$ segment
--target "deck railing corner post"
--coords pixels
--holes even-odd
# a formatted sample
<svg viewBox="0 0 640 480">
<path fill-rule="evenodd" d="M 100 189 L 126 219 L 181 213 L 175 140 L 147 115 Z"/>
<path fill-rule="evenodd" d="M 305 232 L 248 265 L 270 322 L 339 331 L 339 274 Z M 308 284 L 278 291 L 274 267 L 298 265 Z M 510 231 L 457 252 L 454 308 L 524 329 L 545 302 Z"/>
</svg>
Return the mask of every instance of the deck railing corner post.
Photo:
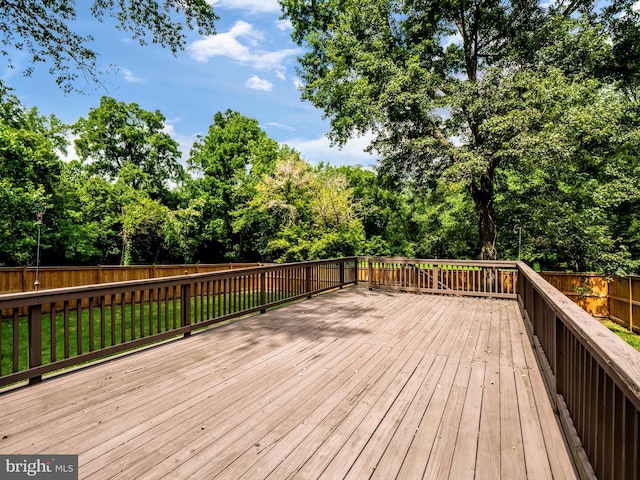
<svg viewBox="0 0 640 480">
<path fill-rule="evenodd" d="M 355 257 L 354 264 L 354 284 L 357 285 L 358 285 L 359 281 L 359 263 L 360 259 L 359 257 Z"/>
</svg>

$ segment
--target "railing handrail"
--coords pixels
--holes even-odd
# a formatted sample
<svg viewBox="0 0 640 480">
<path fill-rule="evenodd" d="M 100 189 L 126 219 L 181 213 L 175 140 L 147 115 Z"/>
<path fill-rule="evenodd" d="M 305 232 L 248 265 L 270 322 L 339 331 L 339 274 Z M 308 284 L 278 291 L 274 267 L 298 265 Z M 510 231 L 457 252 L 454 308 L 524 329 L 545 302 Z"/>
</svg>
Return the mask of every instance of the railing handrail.
<svg viewBox="0 0 640 480">
<path fill-rule="evenodd" d="M 89 292 L 97 296 L 104 292 L 119 293 L 134 291 L 141 286 L 154 286 L 161 287 L 165 285 L 184 285 L 209 278 L 214 279 L 232 278 L 247 273 L 256 273 L 280 270 L 290 267 L 321 265 L 331 264 L 337 261 L 355 261 L 358 257 L 344 257 L 346 258 L 319 260 L 293 263 L 275 264 L 237 268 L 230 270 L 197 273 L 172 276 L 123 281 L 58 288 L 0 294 L 0 310 L 7 308 L 13 308 L 18 302 L 20 306 L 28 306 L 56 301 L 73 300 L 77 298 L 78 293 L 85 297 L 90 295 L 83 295 Z"/>
<path fill-rule="evenodd" d="M 635 480 L 640 476 L 640 390 L 640 366 L 638 352 L 597 321 L 523 262 L 518 262 L 519 277 L 518 286 L 518 298 L 529 336 L 535 349 L 552 402 L 557 409 L 562 427 L 582 478 L 617 478 Z"/>
<path fill-rule="evenodd" d="M 633 347 L 622 341 L 613 333 L 549 283 L 544 278 L 523 262 L 519 262 L 518 267 L 520 272 L 525 275 L 532 285 L 558 317 L 568 327 L 583 340 L 583 345 L 597 359 L 600 364 L 608 369 L 616 382 L 634 394 L 631 399 L 640 410 L 640 365 L 638 353 Z M 611 352 L 616 352 L 615 357 Z"/>
<path fill-rule="evenodd" d="M 430 265 L 435 264 L 457 266 L 469 266 L 488 267 L 516 268 L 518 262 L 507 260 L 466 260 L 444 259 L 415 259 L 407 257 L 386 257 L 359 257 L 366 260 L 374 262 L 399 263 L 413 263 L 428 264 Z"/>
<path fill-rule="evenodd" d="M 446 294 L 453 295 L 477 296 L 515 299 L 517 278 L 516 261 L 490 261 L 439 259 L 411 259 L 403 257 L 367 257 L 370 288 L 380 288 L 414 292 Z"/>
</svg>

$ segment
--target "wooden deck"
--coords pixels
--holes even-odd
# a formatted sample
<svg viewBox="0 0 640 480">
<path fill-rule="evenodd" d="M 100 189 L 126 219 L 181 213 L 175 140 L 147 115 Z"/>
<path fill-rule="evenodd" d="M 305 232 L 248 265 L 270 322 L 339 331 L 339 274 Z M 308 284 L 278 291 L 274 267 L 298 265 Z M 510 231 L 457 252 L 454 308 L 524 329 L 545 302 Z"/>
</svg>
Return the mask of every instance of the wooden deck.
<svg viewBox="0 0 640 480">
<path fill-rule="evenodd" d="M 577 477 L 553 412 L 515 301 L 373 292 L 360 288 L 348 288 L 209 330 L 178 341 L 0 395 L 0 453 L 29 453 L 79 454 L 80 478 L 271 479 L 299 478 L 460 479 L 569 479 Z"/>
</svg>

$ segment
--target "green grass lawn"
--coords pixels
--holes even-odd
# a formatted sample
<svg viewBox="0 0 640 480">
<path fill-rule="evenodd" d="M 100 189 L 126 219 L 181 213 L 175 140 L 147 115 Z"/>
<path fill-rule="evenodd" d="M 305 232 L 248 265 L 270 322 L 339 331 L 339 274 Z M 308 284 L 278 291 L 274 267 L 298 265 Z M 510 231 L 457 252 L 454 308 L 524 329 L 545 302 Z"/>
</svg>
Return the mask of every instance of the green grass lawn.
<svg viewBox="0 0 640 480">
<path fill-rule="evenodd" d="M 630 332 L 629 330 L 618 324 L 609 320 L 605 320 L 600 322 L 638 351 L 640 351 L 640 335 Z"/>
</svg>

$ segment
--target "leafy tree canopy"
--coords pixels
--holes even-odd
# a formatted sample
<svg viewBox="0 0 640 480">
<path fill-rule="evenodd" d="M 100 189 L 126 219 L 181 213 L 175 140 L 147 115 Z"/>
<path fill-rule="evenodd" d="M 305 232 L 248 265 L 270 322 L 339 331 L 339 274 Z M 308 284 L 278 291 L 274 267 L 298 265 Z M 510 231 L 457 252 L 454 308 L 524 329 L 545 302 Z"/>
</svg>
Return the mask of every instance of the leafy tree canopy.
<svg viewBox="0 0 640 480">
<path fill-rule="evenodd" d="M 0 94 L 1 105 L 0 112 L 0 222 L 3 226 L 0 232 L 0 264 L 28 264 L 34 261 L 35 253 L 36 211 L 51 207 L 58 195 L 57 188 L 63 165 L 56 155 L 56 150 L 64 147 L 63 127 L 60 121 L 53 116 L 48 119 L 39 115 L 35 108 L 28 110 L 23 107 L 17 99 L 3 90 Z"/>
<path fill-rule="evenodd" d="M 75 80 L 81 75 L 97 82 L 99 73 L 96 69 L 97 53 L 91 49 L 92 36 L 80 34 L 73 29 L 77 14 L 75 0 L 2 0 L 0 6 L 3 20 L 0 24 L 0 53 L 7 59 L 9 67 L 14 68 L 12 57 L 15 51 L 23 51 L 31 55 L 31 65 L 23 72 L 30 76 L 36 64 L 51 61 L 50 73 L 56 76 L 56 81 L 66 93 L 73 90 Z M 185 46 L 184 25 L 204 35 L 216 33 L 214 24 L 217 19 L 212 6 L 205 0 L 104 0 L 94 0 L 92 4 L 81 2 L 82 6 L 89 8 L 92 16 L 102 22 L 106 16 L 116 19 L 119 29 L 129 33 L 143 45 L 150 41 L 169 48 L 174 54 Z"/>
<path fill-rule="evenodd" d="M 156 198 L 162 197 L 168 189 L 170 183 L 180 182 L 184 177 L 184 169 L 179 162 L 180 154 L 177 143 L 164 129 L 165 118 L 158 110 L 151 112 L 145 110 L 135 103 L 127 104 L 109 97 L 102 97 L 99 107 L 90 109 L 88 116 L 77 121 L 72 130 L 79 136 L 75 141 L 76 152 L 90 171 L 112 181 L 119 178 L 135 188 L 142 188 Z"/>
<path fill-rule="evenodd" d="M 496 258 L 495 190 L 497 172 L 505 158 L 504 147 L 516 137 L 517 132 L 496 123 L 494 117 L 503 115 L 505 106 L 496 101 L 511 77 L 521 71 L 556 66 L 563 75 L 611 81 L 625 77 L 637 67 L 617 62 L 619 72 L 608 68 L 614 58 L 623 59 L 632 56 L 639 17 L 632 7 L 634 1 L 616 1 L 601 7 L 590 1 L 560 1 L 544 6 L 536 0 L 519 0 L 507 2 L 388 0 L 280 0 L 285 16 L 293 22 L 293 39 L 309 51 L 300 58 L 300 74 L 303 81 L 302 97 L 322 109 L 330 120 L 332 140 L 342 144 L 352 135 L 372 131 L 377 134 L 372 146 L 381 154 L 383 170 L 402 178 L 412 177 L 422 181 L 436 181 L 445 173 L 463 180 L 476 209 L 481 258 Z M 550 96 L 542 111 L 553 106 L 556 97 Z"/>
</svg>

